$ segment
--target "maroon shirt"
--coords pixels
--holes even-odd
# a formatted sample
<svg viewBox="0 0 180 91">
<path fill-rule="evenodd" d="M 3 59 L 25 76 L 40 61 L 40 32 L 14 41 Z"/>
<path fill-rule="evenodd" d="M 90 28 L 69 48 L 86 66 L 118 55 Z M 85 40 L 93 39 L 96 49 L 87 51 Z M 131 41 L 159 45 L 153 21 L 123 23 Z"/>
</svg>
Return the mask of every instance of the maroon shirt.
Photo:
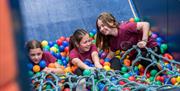
<svg viewBox="0 0 180 91">
<path fill-rule="evenodd" d="M 57 59 L 52 55 L 48 52 L 43 52 L 42 59 L 43 60 L 45 61 L 47 66 L 51 63 L 55 63 Z"/>
<path fill-rule="evenodd" d="M 71 61 L 73 58 L 78 58 L 82 61 L 84 61 L 86 59 L 90 59 L 92 62 L 92 57 L 91 56 L 92 52 L 97 51 L 97 49 L 96 45 L 92 44 L 89 51 L 88 51 L 84 53 L 80 53 L 77 48 L 74 48 L 71 50 L 69 56 Z"/>
<path fill-rule="evenodd" d="M 133 22 L 124 22 L 120 24 L 119 25 L 118 30 L 118 34 L 115 38 L 114 36 L 112 37 L 111 38 L 109 42 L 110 48 L 113 52 L 114 51 L 121 49 L 119 50 L 126 50 L 130 48 L 134 45 L 135 45 L 140 41 L 142 40 L 143 32 L 141 30 L 137 30 L 137 23 Z M 154 39 L 153 39 L 149 37 L 148 39 L 147 46 L 148 47 L 152 48 L 153 47 L 157 46 L 157 44 Z"/>
</svg>

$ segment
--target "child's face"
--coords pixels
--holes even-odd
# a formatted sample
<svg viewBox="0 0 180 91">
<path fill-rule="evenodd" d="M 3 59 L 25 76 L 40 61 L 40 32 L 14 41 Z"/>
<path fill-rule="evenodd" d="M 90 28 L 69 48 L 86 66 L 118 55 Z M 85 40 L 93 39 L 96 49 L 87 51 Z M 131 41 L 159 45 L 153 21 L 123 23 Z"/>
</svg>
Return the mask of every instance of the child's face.
<svg viewBox="0 0 180 91">
<path fill-rule="evenodd" d="M 41 49 L 42 48 L 36 48 L 34 49 L 30 49 L 29 52 L 29 56 L 32 62 L 35 62 L 33 63 L 38 64 L 42 58 L 43 52 Z"/>
<path fill-rule="evenodd" d="M 111 31 L 111 28 L 106 25 L 102 22 L 103 21 L 98 19 L 97 24 L 101 33 L 105 35 L 110 35 Z"/>
<path fill-rule="evenodd" d="M 86 52 L 90 50 L 91 44 L 92 43 L 90 39 L 89 34 L 86 34 L 81 40 L 79 44 L 79 49 L 84 52 Z"/>
</svg>

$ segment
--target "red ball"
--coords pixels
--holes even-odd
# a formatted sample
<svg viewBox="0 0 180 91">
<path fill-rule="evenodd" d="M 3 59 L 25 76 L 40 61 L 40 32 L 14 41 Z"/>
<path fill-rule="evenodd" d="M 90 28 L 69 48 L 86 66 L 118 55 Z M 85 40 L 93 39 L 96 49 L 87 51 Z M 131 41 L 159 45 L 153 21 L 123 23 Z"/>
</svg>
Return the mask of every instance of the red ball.
<svg viewBox="0 0 180 91">
<path fill-rule="evenodd" d="M 157 75 L 156 80 L 160 80 L 160 76 L 158 76 Z"/>
<path fill-rule="evenodd" d="M 69 53 L 69 47 L 65 47 L 64 51 L 67 53 L 68 51 Z"/>
<path fill-rule="evenodd" d="M 120 86 L 121 85 L 124 85 L 126 83 L 123 81 L 119 81 Z"/>
<path fill-rule="evenodd" d="M 160 78 L 161 83 L 162 82 L 164 82 L 164 77 L 162 75 Z"/>
<path fill-rule="evenodd" d="M 128 79 L 131 81 L 135 81 L 135 77 L 134 76 L 130 76 Z"/>
<path fill-rule="evenodd" d="M 68 41 L 69 43 L 70 38 L 68 37 L 67 36 L 66 41 Z"/>
<path fill-rule="evenodd" d="M 63 37 L 62 35 L 59 39 L 62 41 L 66 40 L 65 39 L 64 35 Z"/>
<path fill-rule="evenodd" d="M 66 88 L 62 91 L 70 91 L 70 88 Z"/>
<path fill-rule="evenodd" d="M 59 39 L 58 38 L 57 43 L 59 46 L 62 45 L 62 41 L 63 40 Z"/>
<path fill-rule="evenodd" d="M 150 73 L 148 71 L 146 74 L 147 78 L 151 77 L 150 76 Z"/>
</svg>

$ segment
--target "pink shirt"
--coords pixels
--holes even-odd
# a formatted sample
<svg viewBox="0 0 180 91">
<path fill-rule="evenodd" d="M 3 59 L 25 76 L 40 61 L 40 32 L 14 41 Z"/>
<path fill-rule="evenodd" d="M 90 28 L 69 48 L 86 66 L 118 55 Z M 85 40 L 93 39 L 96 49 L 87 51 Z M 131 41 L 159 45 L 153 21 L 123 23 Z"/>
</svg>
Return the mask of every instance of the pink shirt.
<svg viewBox="0 0 180 91">
<path fill-rule="evenodd" d="M 48 52 L 43 52 L 42 59 L 43 60 L 45 61 L 47 66 L 50 64 L 48 63 L 55 63 L 57 59 L 52 55 Z"/>
<path fill-rule="evenodd" d="M 137 30 L 137 23 L 133 22 L 124 22 L 120 24 L 119 25 L 118 34 L 115 38 L 114 36 L 112 37 L 111 38 L 109 42 L 110 48 L 113 51 L 120 50 L 118 49 L 122 50 L 126 50 L 130 48 L 134 45 L 135 45 L 140 41 L 142 40 L 143 32 L 141 30 Z M 153 47 L 157 46 L 157 44 L 154 39 L 153 39 L 149 37 L 148 39 L 147 46 L 148 47 L 152 48 Z"/>
<path fill-rule="evenodd" d="M 96 45 L 92 44 L 90 50 L 84 53 L 80 53 L 77 48 L 75 48 L 71 50 L 69 56 L 71 61 L 73 58 L 78 58 L 82 61 L 84 61 L 86 59 L 90 59 L 92 62 L 92 57 L 91 56 L 92 52 L 97 51 L 97 49 Z"/>
</svg>

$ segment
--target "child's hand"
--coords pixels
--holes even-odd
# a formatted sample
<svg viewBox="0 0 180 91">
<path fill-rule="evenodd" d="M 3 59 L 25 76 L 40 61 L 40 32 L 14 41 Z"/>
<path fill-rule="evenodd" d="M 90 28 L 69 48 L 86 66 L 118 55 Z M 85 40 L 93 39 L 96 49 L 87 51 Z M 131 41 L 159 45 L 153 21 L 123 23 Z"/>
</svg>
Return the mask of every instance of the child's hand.
<svg viewBox="0 0 180 91">
<path fill-rule="evenodd" d="M 141 41 L 137 43 L 137 46 L 140 48 L 145 48 L 145 47 L 147 43 L 146 41 Z"/>
<path fill-rule="evenodd" d="M 102 68 L 102 65 L 100 63 L 97 63 L 96 62 L 95 67 L 99 68 Z"/>
<path fill-rule="evenodd" d="M 51 73 L 52 71 L 50 68 L 46 67 L 41 71 L 43 71 L 47 73 Z"/>
</svg>

